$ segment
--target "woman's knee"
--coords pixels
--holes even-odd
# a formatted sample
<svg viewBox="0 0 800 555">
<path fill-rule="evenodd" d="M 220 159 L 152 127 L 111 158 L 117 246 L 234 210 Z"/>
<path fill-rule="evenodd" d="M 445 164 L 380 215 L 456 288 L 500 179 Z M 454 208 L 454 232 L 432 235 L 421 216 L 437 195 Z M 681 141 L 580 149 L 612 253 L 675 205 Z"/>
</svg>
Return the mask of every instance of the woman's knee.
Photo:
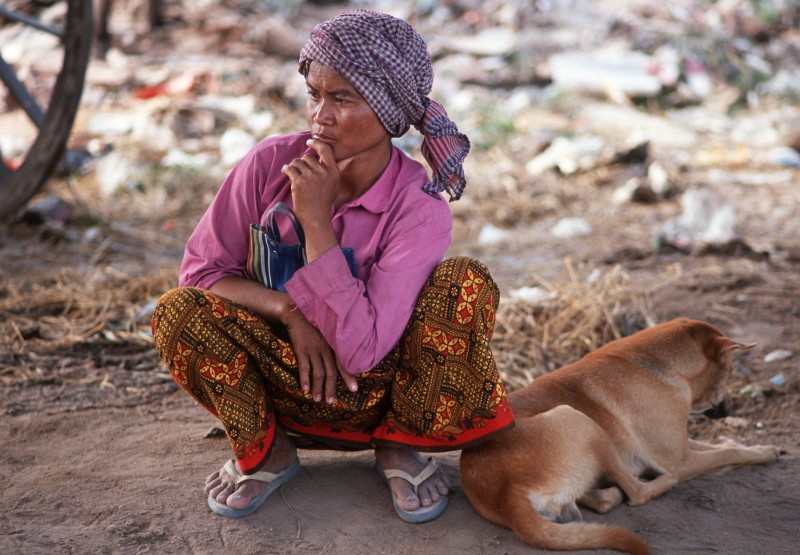
<svg viewBox="0 0 800 555">
<path fill-rule="evenodd" d="M 168 335 L 175 331 L 173 328 L 180 322 L 185 320 L 184 316 L 187 311 L 192 309 L 197 306 L 197 298 L 201 295 L 199 291 L 193 288 L 183 287 L 177 287 L 167 292 L 160 297 L 154 310 L 151 325 L 154 340 L 158 346 L 163 340 Z"/>
<path fill-rule="evenodd" d="M 442 279 L 448 281 L 454 285 L 469 286 L 479 283 L 483 287 L 488 287 L 490 292 L 494 298 L 495 305 L 499 300 L 499 290 L 488 268 L 484 263 L 477 259 L 469 256 L 457 256 L 446 259 L 442 262 L 433 271 L 434 282 Z"/>
</svg>

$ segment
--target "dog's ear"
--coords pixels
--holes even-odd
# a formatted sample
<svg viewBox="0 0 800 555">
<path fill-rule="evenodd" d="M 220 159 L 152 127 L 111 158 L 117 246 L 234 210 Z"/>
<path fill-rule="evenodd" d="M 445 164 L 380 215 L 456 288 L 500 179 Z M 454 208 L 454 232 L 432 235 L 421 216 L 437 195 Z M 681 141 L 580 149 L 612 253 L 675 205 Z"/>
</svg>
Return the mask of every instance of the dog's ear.
<svg viewBox="0 0 800 555">
<path fill-rule="evenodd" d="M 720 352 L 723 354 L 740 350 L 747 350 L 751 349 L 757 345 L 757 343 L 750 343 L 746 344 L 737 342 L 729 338 L 725 337 L 718 338 L 720 348 Z"/>
</svg>

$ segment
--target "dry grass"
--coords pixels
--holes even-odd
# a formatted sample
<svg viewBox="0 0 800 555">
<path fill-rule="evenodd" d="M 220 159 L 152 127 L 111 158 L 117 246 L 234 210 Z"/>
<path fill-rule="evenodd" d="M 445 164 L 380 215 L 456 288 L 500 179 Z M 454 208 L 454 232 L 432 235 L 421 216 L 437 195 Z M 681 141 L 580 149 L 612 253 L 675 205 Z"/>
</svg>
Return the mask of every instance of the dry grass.
<svg viewBox="0 0 800 555">
<path fill-rule="evenodd" d="M 174 279 L 174 271 L 163 269 L 144 276 L 127 274 L 106 267 L 85 273 L 69 268 L 35 279 L 11 279 L 1 273 L 0 298 L 0 382 L 7 383 L 46 381 L 65 376 L 75 379 L 87 378 L 103 363 L 108 357 L 102 353 L 115 350 L 119 353 L 140 352 L 153 349 L 149 331 L 150 305 L 159 292 L 165 291 Z"/>
<path fill-rule="evenodd" d="M 654 324 L 656 320 L 650 305 L 648 293 L 635 290 L 620 267 L 616 266 L 603 275 L 597 269 L 585 275 L 567 259 L 564 270 L 564 278 L 557 283 L 549 282 L 539 276 L 534 276 L 539 286 L 550 292 L 547 300 L 537 303 L 521 300 L 503 300 L 498 312 L 493 343 L 498 363 L 505 382 L 510 390 L 524 386 L 537 376 L 575 360 L 608 342 Z"/>
<path fill-rule="evenodd" d="M 118 349 L 151 349 L 149 331 L 149 310 L 155 298 L 174 284 L 175 267 L 149 268 L 143 273 L 125 272 L 112 265 L 93 266 L 83 273 L 80 268 L 66 267 L 22 279 L 0 274 L 0 359 L 0 380 L 6 383 L 47 379 L 39 368 L 41 360 L 58 358 L 61 371 L 70 366 L 72 378 L 86 363 L 69 360 L 79 353 L 114 346 Z M 561 366 L 610 341 L 652 324 L 656 321 L 647 293 L 635 290 L 618 265 L 602 275 L 598 270 L 578 269 L 567 259 L 564 266 L 564 277 L 555 284 L 535 275 L 536 284 L 549 293 L 548 299 L 539 303 L 503 298 L 497 317 L 493 346 L 501 373 L 509 389 L 516 389 L 528 383 L 537 376 Z"/>
</svg>

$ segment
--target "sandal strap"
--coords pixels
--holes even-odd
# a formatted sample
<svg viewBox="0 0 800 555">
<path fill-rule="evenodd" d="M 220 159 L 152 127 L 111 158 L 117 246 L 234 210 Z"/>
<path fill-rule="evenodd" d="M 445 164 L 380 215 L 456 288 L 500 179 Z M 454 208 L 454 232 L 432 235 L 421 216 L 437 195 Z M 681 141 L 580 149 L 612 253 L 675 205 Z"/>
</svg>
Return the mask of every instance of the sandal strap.
<svg viewBox="0 0 800 555">
<path fill-rule="evenodd" d="M 233 480 L 236 486 L 247 480 L 255 480 L 268 483 L 280 478 L 281 477 L 277 474 L 265 471 L 261 471 L 250 474 L 244 474 L 240 472 L 234 460 L 232 459 L 225 463 L 223 468 Z"/>
<path fill-rule="evenodd" d="M 392 478 L 401 478 L 409 482 L 413 486 L 415 495 L 419 486 L 419 485 L 435 473 L 438 469 L 438 464 L 435 458 L 429 458 L 426 467 L 414 477 L 404 471 L 395 469 L 383 469 L 384 475 L 387 479 Z"/>
</svg>

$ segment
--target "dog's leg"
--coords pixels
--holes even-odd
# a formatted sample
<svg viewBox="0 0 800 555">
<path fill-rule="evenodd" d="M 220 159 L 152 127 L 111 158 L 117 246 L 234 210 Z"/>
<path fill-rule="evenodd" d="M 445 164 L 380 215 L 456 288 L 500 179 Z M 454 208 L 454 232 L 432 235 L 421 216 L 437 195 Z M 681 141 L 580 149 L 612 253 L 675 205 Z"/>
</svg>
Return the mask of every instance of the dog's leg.
<svg viewBox="0 0 800 555">
<path fill-rule="evenodd" d="M 688 440 L 690 450 L 699 451 L 705 451 L 712 450 L 717 448 L 716 446 L 705 442 L 691 439 Z"/>
<path fill-rule="evenodd" d="M 623 502 L 624 496 L 620 488 L 614 486 L 607 488 L 598 488 L 590 490 L 578 500 L 579 504 L 601 514 L 606 513 Z"/>
<path fill-rule="evenodd" d="M 619 488 L 591 489 L 579 499 L 579 503 L 600 513 L 607 512 L 623 501 L 623 493 L 628 499 L 628 504 L 632 506 L 639 506 L 662 494 L 677 483 L 677 477 L 658 466 L 649 465 L 657 477 L 648 481 L 639 480 L 637 473 L 626 466 L 607 434 L 603 430 L 602 435 L 596 435 L 592 444 L 595 456 L 600 463 L 603 473 Z"/>
<path fill-rule="evenodd" d="M 747 447 L 731 445 L 713 445 L 700 442 L 692 441 L 686 457 L 674 471 L 681 481 L 704 475 L 715 474 L 720 474 L 737 467 L 768 463 L 777 460 L 780 453 L 778 448 L 771 446 L 761 446 Z"/>
<path fill-rule="evenodd" d="M 629 495 L 629 499 L 628 503 L 632 506 L 638 506 L 661 495 L 678 483 L 679 479 L 676 475 L 666 472 L 651 480 L 644 482 L 638 481 L 640 485 L 638 489 L 639 497 L 634 497 Z"/>
</svg>

